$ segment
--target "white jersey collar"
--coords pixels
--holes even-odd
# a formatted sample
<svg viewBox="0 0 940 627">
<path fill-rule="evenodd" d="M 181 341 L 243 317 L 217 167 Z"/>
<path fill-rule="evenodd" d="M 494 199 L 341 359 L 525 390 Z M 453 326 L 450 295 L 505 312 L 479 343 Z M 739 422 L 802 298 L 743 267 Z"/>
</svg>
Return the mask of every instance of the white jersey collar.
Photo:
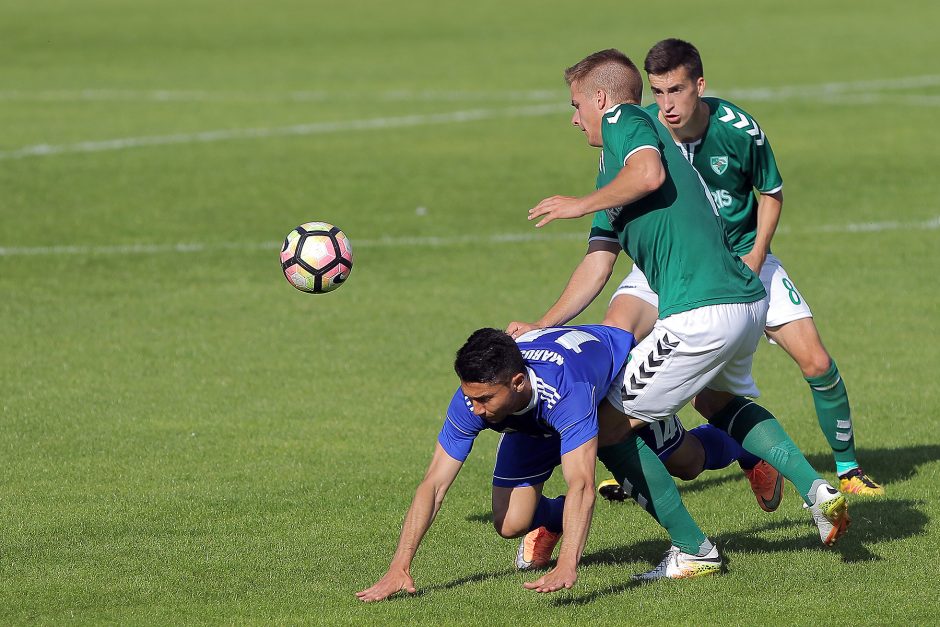
<svg viewBox="0 0 940 627">
<path fill-rule="evenodd" d="M 527 406 L 523 409 L 513 414 L 514 415 L 520 415 L 530 411 L 535 407 L 538 399 L 536 384 L 536 376 L 533 370 L 527 366 L 526 368 L 532 391 L 532 396 Z"/>
</svg>

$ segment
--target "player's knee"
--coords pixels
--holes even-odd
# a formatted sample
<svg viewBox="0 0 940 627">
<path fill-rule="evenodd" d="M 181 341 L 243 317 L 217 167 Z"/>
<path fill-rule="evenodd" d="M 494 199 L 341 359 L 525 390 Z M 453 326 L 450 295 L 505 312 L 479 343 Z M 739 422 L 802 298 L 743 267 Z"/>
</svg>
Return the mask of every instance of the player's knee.
<svg viewBox="0 0 940 627">
<path fill-rule="evenodd" d="M 513 538 L 521 536 L 528 532 L 528 528 L 531 524 L 531 519 L 522 522 L 520 515 L 513 516 L 508 508 L 501 511 L 498 509 L 494 509 L 493 516 L 493 525 L 498 535 L 504 538 Z"/>
<path fill-rule="evenodd" d="M 810 378 L 819 377 L 827 373 L 831 365 L 831 359 L 827 352 L 821 348 L 818 350 L 814 351 L 799 362 L 802 373 L 805 378 Z"/>
<path fill-rule="evenodd" d="M 692 401 L 692 405 L 701 416 L 708 420 L 727 405 L 734 397 L 734 396 L 726 392 L 720 392 L 706 388 L 699 393 Z"/>
<path fill-rule="evenodd" d="M 684 481 L 689 481 L 698 477 L 704 471 L 704 459 L 695 458 L 686 460 L 675 460 L 671 457 L 665 461 L 665 465 L 672 476 Z"/>
<path fill-rule="evenodd" d="M 698 477 L 701 473 L 703 469 L 701 466 L 683 466 L 671 472 L 672 476 L 684 481 L 690 481 Z"/>
<path fill-rule="evenodd" d="M 510 539 L 519 537 L 528 532 L 528 526 L 524 527 L 518 524 L 514 524 L 513 521 L 509 521 L 505 518 L 500 518 L 494 517 L 494 527 L 498 535 L 503 538 Z"/>
</svg>

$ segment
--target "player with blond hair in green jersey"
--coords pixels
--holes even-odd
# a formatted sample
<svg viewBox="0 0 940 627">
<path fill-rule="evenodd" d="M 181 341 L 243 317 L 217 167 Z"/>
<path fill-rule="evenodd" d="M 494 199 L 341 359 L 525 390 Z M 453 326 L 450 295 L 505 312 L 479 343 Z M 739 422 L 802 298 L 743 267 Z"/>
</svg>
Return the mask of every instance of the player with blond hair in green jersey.
<svg viewBox="0 0 940 627">
<path fill-rule="evenodd" d="M 515 338 L 535 328 L 555 326 L 576 317 L 600 293 L 609 278 L 622 248 L 646 274 L 660 300 L 657 318 L 650 333 L 631 351 L 618 385 L 613 385 L 598 409 L 598 456 L 628 494 L 668 531 L 673 544 L 657 567 L 636 577 L 641 580 L 690 577 L 720 572 L 720 558 L 716 549 L 684 508 L 673 481 L 660 459 L 636 434 L 654 423 L 669 420 L 693 398 L 700 413 L 750 453 L 768 462 L 795 486 L 814 517 L 822 542 L 831 546 L 846 530 L 850 522 L 845 497 L 818 475 L 770 412 L 747 398 L 759 395 L 750 373 L 753 354 L 765 327 L 767 308 L 766 293 L 758 277 L 730 249 L 721 220 L 701 177 L 683 156 L 664 127 L 639 106 L 643 81 L 631 60 L 617 50 L 603 50 L 587 57 L 564 72 L 575 111 L 571 121 L 586 135 L 588 144 L 602 149 L 595 191 L 583 197 L 555 196 L 544 199 L 528 213 L 540 228 L 554 220 L 594 215 L 588 249 L 558 300 L 533 324 L 513 321 L 506 330 Z"/>
<path fill-rule="evenodd" d="M 768 139 L 754 117 L 727 100 L 702 96 L 706 87 L 699 52 L 690 42 L 667 38 L 651 47 L 643 64 L 656 102 L 645 109 L 667 130 L 685 157 L 702 176 L 720 213 L 733 251 L 759 276 L 769 298 L 765 336 L 783 348 L 799 366 L 812 394 L 819 425 L 831 447 L 842 492 L 872 496 L 884 494 L 884 488 L 863 471 L 856 458 L 853 421 L 845 386 L 835 362 L 824 347 L 807 302 L 770 248 L 783 205 L 783 182 Z M 663 304 L 642 271 L 635 265 L 612 298 L 604 324 L 630 329 L 638 339 L 647 335 Z M 707 425 L 688 433 L 708 437 Z M 750 477 L 753 485 L 761 477 Z"/>
</svg>

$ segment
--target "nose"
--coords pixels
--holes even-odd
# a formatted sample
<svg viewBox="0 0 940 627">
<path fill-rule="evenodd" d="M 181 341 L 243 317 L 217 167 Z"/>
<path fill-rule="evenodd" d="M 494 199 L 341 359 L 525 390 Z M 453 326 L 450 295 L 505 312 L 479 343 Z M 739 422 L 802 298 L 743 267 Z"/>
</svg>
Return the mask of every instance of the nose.
<svg viewBox="0 0 940 627">
<path fill-rule="evenodd" d="M 572 116 L 571 121 L 572 125 L 576 126 L 580 126 L 579 121 L 579 115 L 577 111 L 575 111 L 575 112 Z"/>
<path fill-rule="evenodd" d="M 485 413 L 485 409 L 483 405 L 476 401 L 472 401 L 472 410 L 475 415 L 479 416 L 483 416 Z"/>
</svg>

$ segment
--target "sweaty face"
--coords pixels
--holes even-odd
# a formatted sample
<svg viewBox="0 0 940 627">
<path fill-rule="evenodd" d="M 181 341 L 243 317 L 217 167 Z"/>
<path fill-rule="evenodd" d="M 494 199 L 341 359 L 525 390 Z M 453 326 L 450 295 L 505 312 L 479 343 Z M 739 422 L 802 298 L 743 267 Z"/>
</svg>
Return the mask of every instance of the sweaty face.
<svg viewBox="0 0 940 627">
<path fill-rule="evenodd" d="M 688 123 L 696 109 L 704 92 L 705 83 L 703 78 L 691 79 L 685 67 L 681 67 L 667 73 L 658 75 L 650 74 L 648 78 L 655 101 L 659 107 L 664 121 L 672 129 L 679 130 L 685 127 Z"/>
<path fill-rule="evenodd" d="M 588 144 L 595 147 L 603 146 L 603 141 L 601 133 L 601 126 L 602 116 L 604 111 L 599 103 L 599 98 L 597 94 L 589 95 L 582 93 L 580 82 L 572 82 L 570 86 L 571 104 L 575 110 L 571 120 L 572 124 L 582 130 L 586 135 Z M 606 95 L 603 99 L 606 104 Z"/>
<path fill-rule="evenodd" d="M 491 423 L 499 423 L 510 414 L 524 407 L 525 403 L 520 404 L 520 398 L 519 393 L 513 389 L 512 381 L 504 383 L 493 383 L 465 382 L 461 381 L 461 392 L 471 400 L 473 413 Z"/>
</svg>

